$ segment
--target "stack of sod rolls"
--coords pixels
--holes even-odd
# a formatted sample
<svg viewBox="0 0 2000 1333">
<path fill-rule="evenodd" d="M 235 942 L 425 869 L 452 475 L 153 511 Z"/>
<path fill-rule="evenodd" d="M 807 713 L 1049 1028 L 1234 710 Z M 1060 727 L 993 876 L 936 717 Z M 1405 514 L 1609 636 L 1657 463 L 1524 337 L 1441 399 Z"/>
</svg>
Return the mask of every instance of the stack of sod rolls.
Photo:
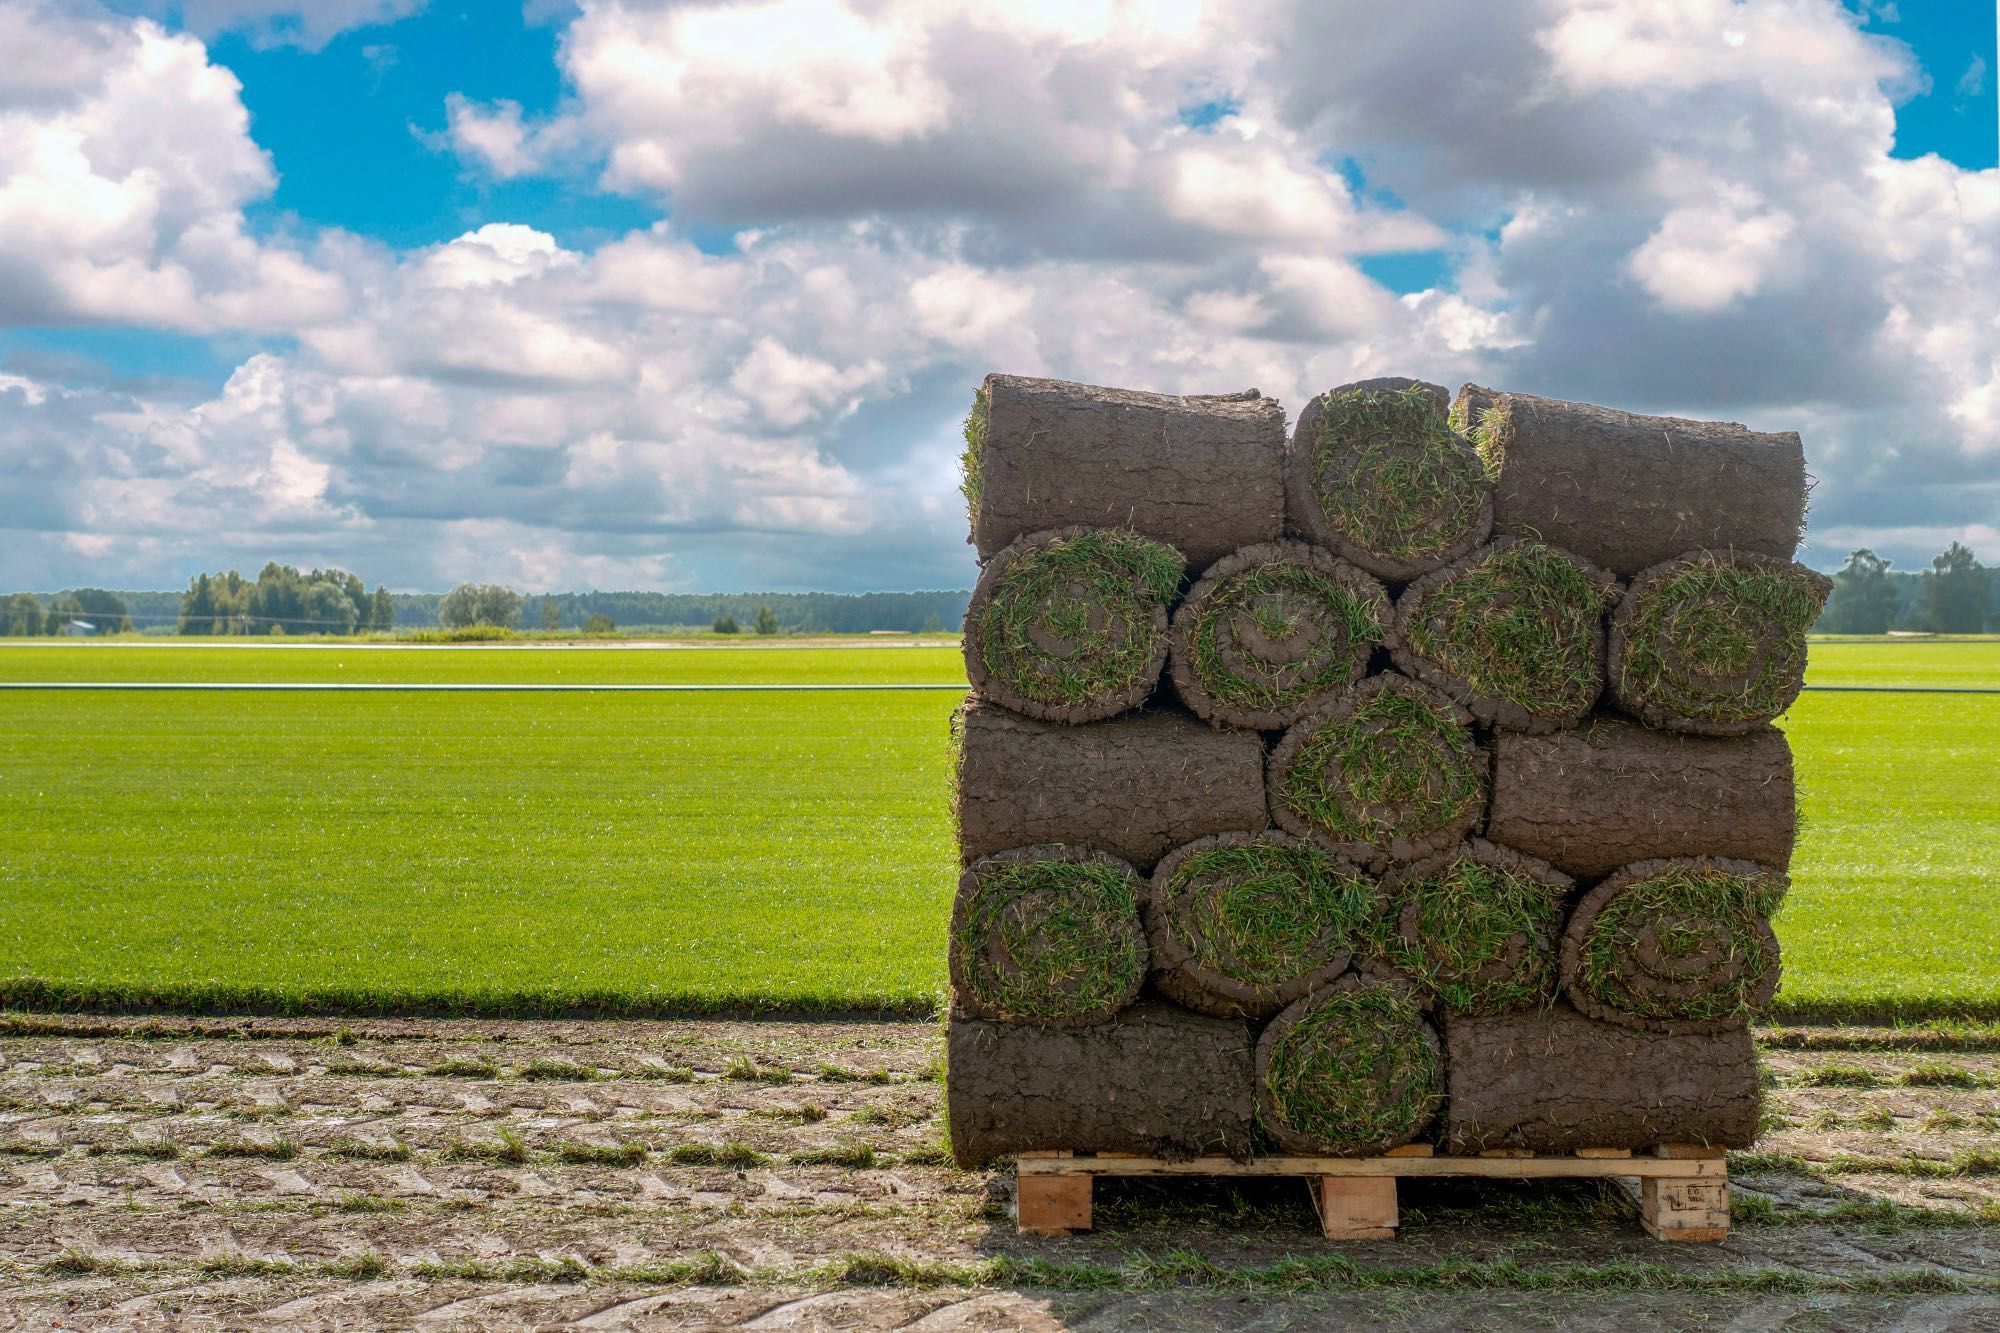
<svg viewBox="0 0 2000 1333">
<path fill-rule="evenodd" d="M 966 490 L 982 568 L 963 639 L 973 693 L 956 719 L 960 875 L 949 940 L 948 1110 L 955 1155 L 966 1166 L 1017 1150 L 1364 1155 L 1419 1140 L 1457 1151 L 1748 1143 L 1759 1100 L 1747 1024 L 1779 979 L 1770 915 L 1783 893 L 1795 823 L 1789 750 L 1772 723 L 1800 687 L 1805 633 L 1828 585 L 1793 562 L 1807 487 L 1798 440 L 1466 387 L 1455 406 L 1441 387 L 1399 377 L 1344 385 L 1313 398 L 1287 439 L 1283 409 L 1256 393 L 1181 398 L 993 374 L 967 418 Z"/>
</svg>

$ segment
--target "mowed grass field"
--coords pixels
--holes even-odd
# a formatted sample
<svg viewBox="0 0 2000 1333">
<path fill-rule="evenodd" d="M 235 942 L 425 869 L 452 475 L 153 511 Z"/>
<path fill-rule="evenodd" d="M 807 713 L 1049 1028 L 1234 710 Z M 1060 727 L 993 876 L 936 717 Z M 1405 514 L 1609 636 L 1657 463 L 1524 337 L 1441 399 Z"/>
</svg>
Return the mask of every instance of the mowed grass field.
<svg viewBox="0 0 2000 1333">
<path fill-rule="evenodd" d="M 924 1011 L 939 996 L 954 863 L 948 797 L 950 691 L 845 693 L 217 693 L 0 690 L 0 1001 L 344 1010 L 696 1012 L 715 1009 Z M 2000 1017 L 2000 791 L 2000 695 L 1806 694 L 1784 723 L 1796 750 L 1806 825 L 1778 929 L 1787 952 L 1783 1011 L 1794 1016 Z M 956 649 L 244 649 L 90 645 L 0 647 L 0 680 L 161 680 L 527 683 L 922 683 L 963 680 Z M 2000 686 L 2000 640 L 1815 643 L 1815 684 Z"/>
</svg>

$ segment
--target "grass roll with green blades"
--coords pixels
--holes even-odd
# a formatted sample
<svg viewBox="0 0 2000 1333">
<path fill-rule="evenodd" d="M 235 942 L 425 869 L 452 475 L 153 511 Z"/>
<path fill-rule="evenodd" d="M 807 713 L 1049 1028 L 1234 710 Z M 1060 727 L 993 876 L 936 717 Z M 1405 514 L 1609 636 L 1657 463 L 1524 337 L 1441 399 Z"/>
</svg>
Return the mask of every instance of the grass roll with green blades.
<svg viewBox="0 0 2000 1333">
<path fill-rule="evenodd" d="M 1175 549 L 1127 531 L 1074 527 L 1024 536 L 992 559 L 981 573 L 967 612 L 963 645 L 970 681 L 978 693 L 1022 715 L 1074 725 L 1111 717 L 1141 704 L 1156 687 L 1168 653 L 1168 610 L 1179 591 L 1184 565 Z"/>
<path fill-rule="evenodd" d="M 1380 870 L 1390 862 L 1418 860 L 1457 844 L 1483 817 L 1489 773 L 1488 755 L 1473 739 L 1467 713 L 1435 689 L 1393 672 L 1368 678 L 1293 726 L 1272 750 L 1266 764 L 1266 788 L 1271 816 L 1278 826 L 1371 869 Z"/>
<path fill-rule="evenodd" d="M 948 963 L 956 1011 L 966 1016 L 1055 1027 L 1078 1026 L 1106 1021 L 1137 998 L 1148 968 L 1148 951 L 1141 914 L 1146 885 L 1129 864 L 1101 851 L 1054 844 L 1009 850 L 977 861 L 962 873 L 950 928 Z"/>
<path fill-rule="evenodd" d="M 1453 1014 L 1485 1015 L 1548 1004 L 1559 988 L 1557 953 L 1563 930 L 1565 904 L 1575 882 L 1545 862 L 1476 837 L 1445 853 L 1392 871 L 1383 881 L 1390 907 L 1380 920 L 1378 951 L 1382 960 L 1409 979 L 1432 1004 Z"/>
<path fill-rule="evenodd" d="M 1438 1038 L 1405 984 L 1350 975 L 1295 1002 L 1270 1022 L 1259 1039 L 1256 1055 L 1258 1122 L 1283 1151 L 1296 1154 L 1358 1156 L 1373 1155 L 1416 1139 L 1431 1123 L 1443 1100 L 1444 1070 Z"/>
<path fill-rule="evenodd" d="M 1381 889 L 1366 873 L 1304 840 L 1274 831 L 1259 833 L 1228 833 L 1199 839 L 1171 852 L 1154 871 L 1146 914 L 1155 989 L 1192 1010 L 1219 1016 L 1266 1017 L 1343 973 L 1384 905 Z"/>
<path fill-rule="evenodd" d="M 1273 731 L 1287 726 L 1364 675 L 1372 649 L 1388 640 L 1392 610 L 1380 582 L 1320 548 L 1291 541 L 1260 544 L 1238 550 L 1206 570 L 1172 617 L 1170 632 L 1171 675 L 1179 695 L 1195 713 L 1214 724 Z"/>
<path fill-rule="evenodd" d="M 1499 538 L 1459 562 L 1414 581 L 1397 599 L 1394 661 L 1400 670 L 1445 692 L 1482 722 L 1510 730 L 1542 735 L 1576 723 L 1588 712 L 1603 690 L 1605 643 L 1603 613 L 1618 601 L 1618 586 L 1612 575 L 1556 547 L 1519 538 Z"/>
<path fill-rule="evenodd" d="M 1610 625 L 1608 674 L 1611 694 L 1619 708 L 1653 727 L 1710 735 L 1742 735 L 1777 717 L 1794 702 L 1802 685 L 1806 663 L 1806 635 L 1831 593 L 1831 579 L 1799 564 L 1774 557 L 1742 553 L 1696 551 L 1646 569 L 1635 577 Z"/>
<path fill-rule="evenodd" d="M 1460 558 L 1486 540 L 1492 528 L 1492 484 L 1472 447 L 1452 429 L 1447 417 L 1447 394 L 1443 387 L 1397 376 L 1343 385 L 1316 396 L 1301 413 L 1286 458 L 1286 499 L 1292 528 L 1384 581 L 1401 582 Z"/>
<path fill-rule="evenodd" d="M 1564 934 L 1560 960 L 1564 990 L 1581 1013 L 1609 1022 L 1669 1034 L 1714 1032 L 1744 1025 L 1768 1006 L 1779 984 L 1780 957 L 1770 920 L 1789 886 L 1786 875 L 1755 863 L 1724 857 L 1639 861 L 1613 874 L 1585 896 L 1574 911 Z"/>
</svg>

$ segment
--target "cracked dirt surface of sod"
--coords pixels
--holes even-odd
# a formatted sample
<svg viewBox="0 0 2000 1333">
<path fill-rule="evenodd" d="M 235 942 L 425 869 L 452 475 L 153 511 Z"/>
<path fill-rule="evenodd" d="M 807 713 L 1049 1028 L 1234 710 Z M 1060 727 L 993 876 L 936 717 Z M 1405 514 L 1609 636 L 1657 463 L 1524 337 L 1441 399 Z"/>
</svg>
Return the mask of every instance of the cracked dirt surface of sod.
<svg viewBox="0 0 2000 1333">
<path fill-rule="evenodd" d="M 0 1017 L 0 1324 L 46 1327 L 534 1327 L 590 1321 L 597 1327 L 1233 1328 L 1362 1321 L 1429 1330 L 1489 1324 L 1611 1329 L 1687 1322 L 1986 1328 L 2000 1321 L 2000 1028 L 1762 1030 L 1768 1127 L 1755 1152 L 1734 1155 L 1736 1229 L 1722 1246 L 1666 1246 L 1646 1239 L 1620 1199 L 1591 1183 L 1406 1183 L 1400 1240 L 1334 1247 L 1318 1239 L 1299 1182 L 1109 1182 L 1099 1185 L 1096 1232 L 1055 1241 L 1016 1237 L 1008 1211 L 1012 1175 L 943 1166 L 938 1030 L 931 1024 L 207 1019 Z"/>
</svg>

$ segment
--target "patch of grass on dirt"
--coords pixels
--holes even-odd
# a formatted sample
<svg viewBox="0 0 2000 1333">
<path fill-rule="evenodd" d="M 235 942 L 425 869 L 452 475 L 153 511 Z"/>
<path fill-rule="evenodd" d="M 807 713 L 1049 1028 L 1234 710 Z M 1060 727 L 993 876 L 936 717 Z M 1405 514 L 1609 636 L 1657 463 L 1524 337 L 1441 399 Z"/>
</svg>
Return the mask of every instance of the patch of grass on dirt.
<svg viewBox="0 0 2000 1333">
<path fill-rule="evenodd" d="M 1362 389 L 1322 394 L 1310 479 L 1315 499 L 1331 527 L 1355 547 L 1394 563 L 1413 562 L 1439 554 L 1466 540 L 1477 521 L 1487 480 L 1479 461 L 1460 444 L 1435 399 L 1418 386 L 1402 390 Z"/>
<path fill-rule="evenodd" d="M 833 1083 L 853 1083 L 883 1085 L 893 1082 L 895 1076 L 886 1069 L 863 1070 L 847 1066 L 821 1062 L 814 1071 L 821 1080 Z"/>
<path fill-rule="evenodd" d="M 1908 1087 L 1939 1087 L 1973 1089 L 1993 1087 L 2000 1083 L 1994 1075 L 1939 1061 L 1928 1061 L 1911 1065 L 1895 1077 L 1896 1084 Z"/>
<path fill-rule="evenodd" d="M 516 1077 L 529 1081 L 595 1081 L 602 1077 L 596 1068 L 582 1065 L 573 1061 L 549 1057 L 535 1057 L 517 1070 Z"/>
<path fill-rule="evenodd" d="M 1866 1089 L 1880 1086 L 1881 1080 L 1875 1072 L 1865 1066 L 1838 1062 L 1823 1062 L 1799 1071 L 1793 1081 L 1800 1087 L 1840 1087 Z"/>
<path fill-rule="evenodd" d="M 1773 964 L 1759 928 L 1779 907 L 1780 893 L 1773 880 L 1734 874 L 1711 866 L 1677 866 L 1626 887 L 1603 905 L 1582 945 L 1576 982 L 1605 1005 L 1651 1019 L 1718 1020 L 1750 1015 L 1752 997 Z M 1665 960 L 1666 975 L 1655 975 L 1645 960 L 1656 953 Z"/>
<path fill-rule="evenodd" d="M 460 1056 L 443 1059 L 426 1066 L 423 1071 L 426 1076 L 437 1077 L 479 1079 L 499 1079 L 502 1073 L 500 1065 L 491 1059 Z"/>
<path fill-rule="evenodd" d="M 869 1169 L 879 1164 L 876 1151 L 871 1145 L 856 1141 L 845 1141 L 838 1143 L 789 1153 L 789 1160 L 796 1165 L 809 1166 L 835 1166 L 853 1169 Z"/>
<path fill-rule="evenodd" d="M 1140 884 L 1129 869 L 1095 857 L 1040 856 L 1020 859 L 988 859 L 973 866 L 977 882 L 954 925 L 954 981 L 992 1015 L 1015 1021 L 1062 1022 L 1116 1007 L 1137 989 L 1147 964 L 1139 918 Z"/>
<path fill-rule="evenodd" d="M 1126 531 L 1091 528 L 1055 538 L 1013 556 L 995 578 L 988 601 L 978 610 L 980 651 L 986 671 L 1028 699 L 1049 706 L 1077 705 L 1125 690 L 1152 671 L 1165 634 L 1165 623 L 1155 624 L 1154 615 L 1171 604 L 1179 590 L 1185 563 L 1173 548 Z"/>
<path fill-rule="evenodd" d="M 349 1137 L 333 1139 L 320 1151 L 320 1155 L 332 1160 L 375 1161 L 409 1161 L 413 1153 L 407 1145 L 397 1141 L 375 1141 Z"/>
<path fill-rule="evenodd" d="M 1601 615 L 1615 597 L 1615 587 L 1599 583 L 1576 559 L 1554 547 L 1531 541 L 1510 541 L 1487 548 L 1487 553 L 1451 578 L 1421 593 L 1398 617 L 1410 649 L 1488 698 L 1510 701 L 1539 717 L 1571 716 L 1597 697 L 1602 687 L 1598 653 L 1603 633 Z"/>
<path fill-rule="evenodd" d="M 483 1161 L 508 1165 L 520 1165 L 529 1161 L 530 1151 L 521 1135 L 511 1127 L 501 1126 L 496 1131 L 496 1138 L 492 1140 L 472 1140 L 457 1136 L 443 1148 L 440 1155 L 444 1161 L 459 1162 Z"/>
<path fill-rule="evenodd" d="M 184 1148 L 176 1139 L 166 1134 L 132 1139 L 120 1144 L 96 1146 L 91 1149 L 93 1155 L 109 1155 L 154 1160 L 174 1160 L 184 1156 Z"/>
<path fill-rule="evenodd" d="M 1683 561 L 1675 572 L 1633 592 L 1636 602 L 1625 625 L 1624 654 L 1608 665 L 1613 679 L 1634 696 L 1679 716 L 1722 722 L 1767 719 L 1779 710 L 1805 655 L 1805 634 L 1818 616 L 1827 594 L 1818 576 L 1799 571 L 1736 563 L 1724 556 L 1706 554 Z"/>
<path fill-rule="evenodd" d="M 108 1255 L 94 1254 L 75 1248 L 68 1248 L 58 1255 L 36 1264 L 35 1271 L 48 1278 L 73 1278 L 116 1275 L 129 1271 L 131 1266 L 128 1262 Z"/>
<path fill-rule="evenodd" d="M 360 1214 L 378 1214 L 405 1211 L 409 1207 L 405 1201 L 360 1191 L 342 1192 L 336 1205 L 339 1211 Z"/>
<path fill-rule="evenodd" d="M 204 1153 L 206 1157 L 289 1161 L 297 1155 L 297 1146 L 287 1138 L 257 1139 L 231 1137 L 217 1140 L 208 1146 Z"/>
<path fill-rule="evenodd" d="M 1367 986 L 1323 992 L 1272 1049 L 1265 1089 L 1283 1128 L 1328 1144 L 1362 1146 L 1401 1138 L 1420 1128 L 1435 1113 L 1442 1100 L 1442 1070 L 1435 1044 L 1424 1039 L 1425 1021 L 1408 996 L 1394 986 Z"/>
<path fill-rule="evenodd" d="M 566 1140 L 552 1145 L 551 1151 L 556 1160 L 566 1164 L 620 1167 L 631 1167 L 644 1163 L 650 1155 L 646 1145 L 635 1141 L 624 1141 L 614 1144 L 597 1144 Z"/>
<path fill-rule="evenodd" d="M 206 1256 L 194 1264 L 195 1271 L 207 1276 L 225 1278 L 258 1278 L 291 1276 L 299 1272 L 299 1266 L 291 1260 L 255 1257 L 237 1251 Z"/>
<path fill-rule="evenodd" d="M 352 1280 L 373 1280 L 385 1277 L 390 1271 L 390 1264 L 379 1252 L 372 1250 L 320 1262 L 315 1266 L 318 1273 L 322 1276 Z"/>
<path fill-rule="evenodd" d="M 696 1166 L 721 1166 L 741 1169 L 766 1165 L 770 1160 L 767 1154 L 748 1144 L 736 1141 L 712 1142 L 698 1141 L 676 1145 L 666 1150 L 665 1157 L 674 1164 Z"/>
<path fill-rule="evenodd" d="M 760 1117 L 779 1120 L 797 1124 L 817 1123 L 826 1119 L 828 1115 L 827 1108 L 816 1103 L 798 1103 L 754 1110 L 752 1114 Z"/>
<path fill-rule="evenodd" d="M 739 1055 L 731 1058 L 720 1076 L 726 1080 L 769 1085 L 783 1085 L 791 1083 L 794 1079 L 793 1071 L 786 1067 L 761 1064 L 748 1055 Z"/>
</svg>

